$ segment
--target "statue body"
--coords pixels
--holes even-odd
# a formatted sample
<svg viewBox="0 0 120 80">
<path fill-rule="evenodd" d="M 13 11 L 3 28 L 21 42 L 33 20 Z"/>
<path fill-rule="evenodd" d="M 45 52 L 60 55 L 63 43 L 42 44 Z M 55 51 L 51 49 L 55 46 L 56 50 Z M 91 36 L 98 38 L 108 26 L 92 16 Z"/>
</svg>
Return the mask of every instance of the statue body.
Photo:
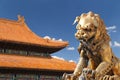
<svg viewBox="0 0 120 80">
<path fill-rule="evenodd" d="M 71 77 L 67 78 L 67 80 L 77 80 L 75 79 L 79 78 L 79 80 L 120 80 L 120 60 L 116 57 L 112 51 L 112 50 L 109 44 L 110 40 L 110 38 L 108 34 L 107 33 L 105 25 L 103 21 L 99 16 L 98 14 L 94 14 L 93 12 L 87 12 L 89 13 L 84 13 L 80 16 L 77 16 L 74 22 L 75 24 L 76 22 L 78 23 L 76 27 L 77 31 L 75 34 L 75 37 L 80 41 L 80 45 L 78 47 L 78 51 L 80 55 L 80 59 L 74 71 L 74 72 Z"/>
</svg>

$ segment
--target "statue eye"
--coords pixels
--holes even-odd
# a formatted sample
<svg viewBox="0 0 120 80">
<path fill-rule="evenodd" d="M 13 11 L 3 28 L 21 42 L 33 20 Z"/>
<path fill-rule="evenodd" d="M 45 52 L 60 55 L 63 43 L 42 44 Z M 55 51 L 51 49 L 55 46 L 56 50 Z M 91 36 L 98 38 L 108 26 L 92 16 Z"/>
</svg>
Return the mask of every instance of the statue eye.
<svg viewBox="0 0 120 80">
<path fill-rule="evenodd" d="M 90 33 L 92 30 L 93 29 L 89 29 Z"/>
<path fill-rule="evenodd" d="M 97 26 L 93 26 L 96 28 L 97 28 Z"/>
<path fill-rule="evenodd" d="M 97 26 L 94 26 L 95 30 L 97 29 Z"/>
</svg>

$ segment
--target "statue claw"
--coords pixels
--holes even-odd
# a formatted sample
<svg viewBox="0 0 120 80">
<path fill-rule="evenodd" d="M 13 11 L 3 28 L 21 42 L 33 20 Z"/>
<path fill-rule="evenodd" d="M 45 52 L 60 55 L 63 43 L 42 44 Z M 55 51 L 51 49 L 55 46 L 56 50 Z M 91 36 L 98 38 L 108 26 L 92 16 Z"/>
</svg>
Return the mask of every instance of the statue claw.
<svg viewBox="0 0 120 80">
<path fill-rule="evenodd" d="M 106 75 L 99 80 L 120 80 L 120 77 L 117 75 L 109 76 L 111 75 Z"/>
<path fill-rule="evenodd" d="M 82 74 L 83 72 L 83 76 L 84 75 L 88 78 L 94 78 L 95 76 L 95 71 L 87 68 L 84 68 Z"/>
<path fill-rule="evenodd" d="M 70 74 L 64 73 L 62 77 L 62 80 L 76 80 L 77 78 L 74 74 Z"/>
</svg>

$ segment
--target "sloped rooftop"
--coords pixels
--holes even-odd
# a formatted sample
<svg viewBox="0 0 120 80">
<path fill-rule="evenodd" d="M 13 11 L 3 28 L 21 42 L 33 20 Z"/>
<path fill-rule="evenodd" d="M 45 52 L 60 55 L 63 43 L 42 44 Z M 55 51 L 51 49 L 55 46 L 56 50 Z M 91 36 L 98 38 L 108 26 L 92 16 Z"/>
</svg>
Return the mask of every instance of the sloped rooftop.
<svg viewBox="0 0 120 80">
<path fill-rule="evenodd" d="M 12 55 L 0 54 L 0 67 L 6 68 L 10 68 L 25 69 L 31 69 L 46 70 L 61 71 L 74 71 L 76 64 L 73 62 L 69 62 L 67 61 L 54 58 L 43 58 L 37 57 L 23 56 Z"/>
<path fill-rule="evenodd" d="M 28 44 L 31 45 L 41 46 L 43 47 L 52 48 L 58 50 L 59 50 L 67 46 L 68 44 L 68 42 L 64 41 L 56 41 L 45 39 L 44 39 L 41 37 L 37 35 L 33 32 L 32 32 L 24 21 L 24 18 L 20 16 L 18 16 L 18 20 L 17 21 L 15 20 L 11 20 L 0 18 L 0 41 L 8 42 L 13 43 L 23 44 L 28 45 Z"/>
</svg>

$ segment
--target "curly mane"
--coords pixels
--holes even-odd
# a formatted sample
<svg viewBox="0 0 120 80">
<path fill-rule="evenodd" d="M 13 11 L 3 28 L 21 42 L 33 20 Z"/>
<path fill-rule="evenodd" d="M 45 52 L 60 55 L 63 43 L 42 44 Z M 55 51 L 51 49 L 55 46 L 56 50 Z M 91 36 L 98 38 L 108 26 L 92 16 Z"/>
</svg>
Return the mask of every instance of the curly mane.
<svg viewBox="0 0 120 80">
<path fill-rule="evenodd" d="M 98 23 L 97 32 L 95 36 L 95 37 L 94 41 L 97 42 L 95 41 L 99 41 L 103 40 L 105 42 L 109 42 L 110 40 L 110 38 L 108 34 L 107 33 L 106 27 L 103 21 L 99 16 L 98 14 L 95 14 L 95 17 Z"/>
</svg>

